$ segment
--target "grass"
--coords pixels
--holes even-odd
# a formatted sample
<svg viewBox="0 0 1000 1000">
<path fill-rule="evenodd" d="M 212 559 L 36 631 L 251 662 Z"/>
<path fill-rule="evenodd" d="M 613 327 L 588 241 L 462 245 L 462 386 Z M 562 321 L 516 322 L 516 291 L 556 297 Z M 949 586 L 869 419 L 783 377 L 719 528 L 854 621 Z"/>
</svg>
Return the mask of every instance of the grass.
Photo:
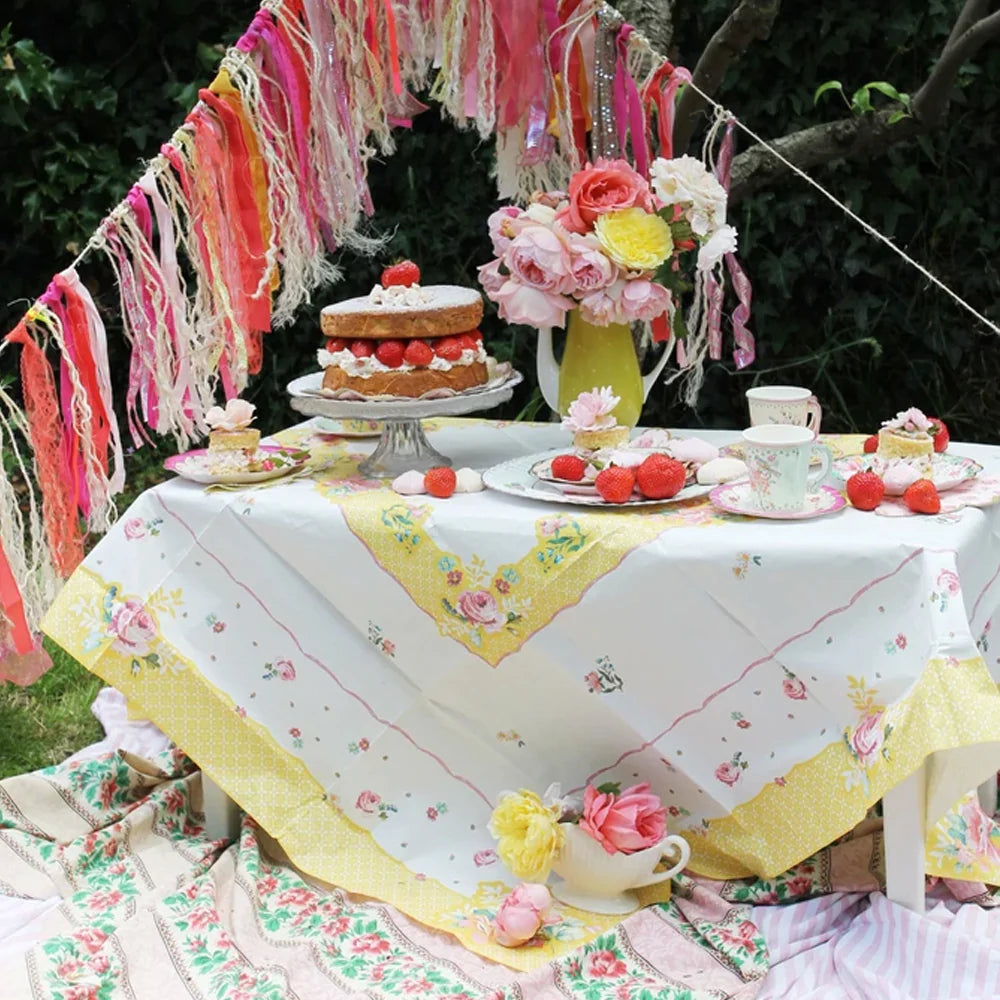
<svg viewBox="0 0 1000 1000">
<path fill-rule="evenodd" d="M 0 683 L 0 778 L 31 771 L 60 762 L 75 751 L 102 738 L 103 730 L 89 709 L 103 682 L 53 644 L 45 642 L 55 666 L 32 685 L 25 688 Z"/>
</svg>

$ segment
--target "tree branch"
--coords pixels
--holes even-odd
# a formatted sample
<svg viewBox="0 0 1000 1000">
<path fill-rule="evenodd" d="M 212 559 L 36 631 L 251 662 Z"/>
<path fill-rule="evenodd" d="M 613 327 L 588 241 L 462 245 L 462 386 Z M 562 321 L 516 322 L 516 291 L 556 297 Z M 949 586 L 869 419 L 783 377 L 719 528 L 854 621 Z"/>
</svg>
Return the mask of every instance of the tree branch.
<svg viewBox="0 0 1000 1000">
<path fill-rule="evenodd" d="M 950 46 L 974 23 L 987 15 L 992 4 L 993 0 L 966 0 L 963 8 L 956 20 L 945 46 L 945 48 Z"/>
<path fill-rule="evenodd" d="M 629 23 L 640 29 L 656 51 L 665 56 L 669 54 L 673 41 L 673 14 L 674 0 L 613 0 L 613 4 Z"/>
<path fill-rule="evenodd" d="M 752 42 L 766 39 L 780 8 L 781 0 L 741 0 L 738 6 L 715 33 L 701 55 L 693 73 L 693 82 L 702 91 L 710 96 L 714 95 L 730 64 L 739 58 Z M 706 105 L 705 99 L 688 86 L 682 93 L 678 103 L 673 138 L 674 150 L 681 154 L 687 149 L 701 113 Z"/>
</svg>

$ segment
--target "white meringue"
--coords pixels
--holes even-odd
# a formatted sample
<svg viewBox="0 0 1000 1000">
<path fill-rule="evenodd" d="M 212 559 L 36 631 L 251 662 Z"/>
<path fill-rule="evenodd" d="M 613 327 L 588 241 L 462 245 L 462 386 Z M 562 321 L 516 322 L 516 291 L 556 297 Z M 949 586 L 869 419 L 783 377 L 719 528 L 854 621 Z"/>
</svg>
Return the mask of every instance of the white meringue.
<svg viewBox="0 0 1000 1000">
<path fill-rule="evenodd" d="M 702 485 L 712 485 L 730 482 L 747 476 L 747 464 L 741 460 L 730 457 L 719 457 L 708 461 L 699 467 L 696 474 L 697 482 Z"/>
<path fill-rule="evenodd" d="M 921 471 L 903 460 L 897 463 L 889 463 L 883 471 L 882 476 L 886 491 L 889 495 L 901 495 L 908 487 L 921 478 Z"/>
<path fill-rule="evenodd" d="M 718 448 L 701 439 L 695 438 L 673 439 L 664 448 L 670 456 L 682 462 L 690 462 L 701 465 L 718 458 L 719 454 Z"/>
<path fill-rule="evenodd" d="M 409 470 L 396 477 L 392 482 L 391 486 L 394 491 L 401 495 L 408 496 L 425 494 L 424 473 L 414 470 Z"/>
<path fill-rule="evenodd" d="M 471 493 L 483 491 L 485 487 L 481 474 L 477 471 L 467 467 L 457 470 L 456 475 L 456 482 L 455 493 Z"/>
</svg>

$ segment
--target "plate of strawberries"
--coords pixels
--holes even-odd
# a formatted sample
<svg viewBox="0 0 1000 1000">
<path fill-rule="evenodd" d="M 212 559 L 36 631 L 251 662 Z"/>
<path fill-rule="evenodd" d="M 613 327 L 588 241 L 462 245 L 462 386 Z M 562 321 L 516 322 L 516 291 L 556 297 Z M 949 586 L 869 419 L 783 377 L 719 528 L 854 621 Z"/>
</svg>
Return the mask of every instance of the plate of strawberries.
<svg viewBox="0 0 1000 1000">
<path fill-rule="evenodd" d="M 486 471 L 483 476 L 486 487 L 513 495 L 551 502 L 557 501 L 588 506 L 634 507 L 677 502 L 706 496 L 715 486 L 697 484 L 691 463 L 680 462 L 662 451 L 634 449 L 604 458 L 594 455 L 582 456 L 573 452 L 550 452 L 509 460 Z"/>
</svg>

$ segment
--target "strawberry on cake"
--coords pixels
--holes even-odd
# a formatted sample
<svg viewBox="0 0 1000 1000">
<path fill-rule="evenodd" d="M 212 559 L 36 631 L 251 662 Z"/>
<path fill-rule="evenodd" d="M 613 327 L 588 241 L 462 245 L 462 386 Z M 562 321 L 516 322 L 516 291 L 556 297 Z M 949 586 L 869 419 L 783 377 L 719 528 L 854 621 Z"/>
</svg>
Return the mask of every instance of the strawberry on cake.
<svg viewBox="0 0 1000 1000">
<path fill-rule="evenodd" d="M 458 392 L 487 383 L 492 359 L 487 356 L 478 327 L 483 313 L 482 296 L 474 289 L 451 285 L 421 286 L 419 267 L 407 260 L 385 269 L 380 282 L 371 293 L 325 307 L 321 312 L 321 327 L 328 340 L 318 354 L 318 364 L 324 369 L 323 388 L 328 390 L 349 389 L 363 396 L 420 397 L 434 390 L 447 389 Z"/>
</svg>

